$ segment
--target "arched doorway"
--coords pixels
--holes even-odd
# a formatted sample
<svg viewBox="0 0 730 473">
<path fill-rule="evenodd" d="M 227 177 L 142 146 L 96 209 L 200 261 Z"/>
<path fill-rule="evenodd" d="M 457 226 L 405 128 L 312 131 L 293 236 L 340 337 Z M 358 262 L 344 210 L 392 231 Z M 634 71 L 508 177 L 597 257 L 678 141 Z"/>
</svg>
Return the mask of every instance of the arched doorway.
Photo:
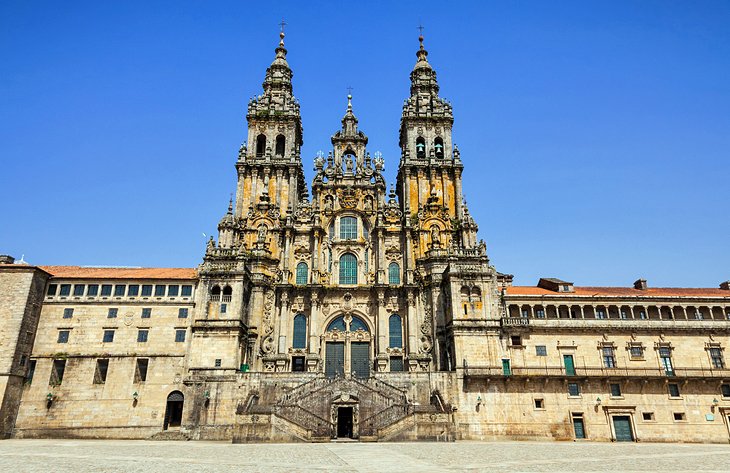
<svg viewBox="0 0 730 473">
<path fill-rule="evenodd" d="M 371 335 L 368 326 L 364 320 L 356 316 L 348 314 L 336 317 L 328 324 L 324 335 L 325 341 L 325 375 L 332 378 L 337 377 L 343 377 L 346 372 L 357 378 L 368 378 L 370 374 L 370 349 Z"/>
<path fill-rule="evenodd" d="M 163 430 L 166 430 L 171 427 L 180 427 L 182 422 L 182 418 L 184 399 L 184 395 L 179 391 L 173 391 L 168 395 L 167 400 L 164 421 Z"/>
</svg>

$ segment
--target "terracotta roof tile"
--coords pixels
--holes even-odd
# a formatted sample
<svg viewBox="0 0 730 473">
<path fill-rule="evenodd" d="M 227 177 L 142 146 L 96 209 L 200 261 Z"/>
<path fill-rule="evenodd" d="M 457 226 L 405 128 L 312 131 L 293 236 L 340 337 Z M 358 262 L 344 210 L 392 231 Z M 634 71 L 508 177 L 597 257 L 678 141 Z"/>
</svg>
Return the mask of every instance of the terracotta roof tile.
<svg viewBox="0 0 730 473">
<path fill-rule="evenodd" d="M 507 295 L 547 295 L 564 297 L 569 298 L 572 296 L 609 296 L 628 297 L 719 297 L 730 298 L 730 291 L 718 288 L 648 288 L 644 290 L 639 290 L 632 287 L 574 287 L 574 292 L 570 292 L 560 293 L 533 286 L 511 286 L 506 288 Z"/>
<path fill-rule="evenodd" d="M 82 279 L 193 279 L 197 278 L 197 272 L 195 268 L 136 268 L 114 267 L 93 267 L 71 266 L 39 266 L 39 268 L 51 274 L 55 278 Z"/>
</svg>

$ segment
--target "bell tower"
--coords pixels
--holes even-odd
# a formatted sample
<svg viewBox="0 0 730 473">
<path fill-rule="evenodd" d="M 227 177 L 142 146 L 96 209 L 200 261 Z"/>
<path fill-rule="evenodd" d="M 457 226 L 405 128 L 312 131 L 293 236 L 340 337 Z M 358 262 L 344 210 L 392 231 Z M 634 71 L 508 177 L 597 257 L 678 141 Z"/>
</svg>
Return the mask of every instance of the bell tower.
<svg viewBox="0 0 730 473">
<path fill-rule="evenodd" d="M 267 69 L 263 85 L 263 94 L 253 97 L 249 103 L 246 117 L 248 122 L 248 133 L 247 140 L 241 147 L 237 164 L 238 180 L 236 203 L 236 217 L 244 217 L 261 202 L 266 202 L 281 215 L 285 215 L 288 209 L 295 209 L 301 194 L 306 192 L 300 150 L 303 143 L 303 132 L 300 113 L 300 106 L 293 94 L 292 83 L 293 73 L 286 59 L 287 51 L 284 46 L 284 32 L 281 31 L 279 44 L 275 51 L 275 59 Z"/>
<path fill-rule="evenodd" d="M 452 140 L 453 113 L 451 103 L 438 96 L 439 88 L 435 71 L 427 60 L 428 53 L 424 47 L 422 34 L 419 38 L 420 47 L 416 54 L 417 61 L 410 75 L 410 96 L 404 101 L 400 126 L 399 139 L 401 158 L 397 178 L 397 191 L 404 214 L 409 217 L 409 222 L 414 232 L 414 249 L 416 258 L 425 256 L 429 249 L 445 248 L 454 243 L 462 244 L 461 235 L 452 226 L 452 222 L 464 219 L 461 182 L 463 168 L 458 150 Z M 441 223 L 428 222 L 427 216 L 438 216 Z"/>
</svg>

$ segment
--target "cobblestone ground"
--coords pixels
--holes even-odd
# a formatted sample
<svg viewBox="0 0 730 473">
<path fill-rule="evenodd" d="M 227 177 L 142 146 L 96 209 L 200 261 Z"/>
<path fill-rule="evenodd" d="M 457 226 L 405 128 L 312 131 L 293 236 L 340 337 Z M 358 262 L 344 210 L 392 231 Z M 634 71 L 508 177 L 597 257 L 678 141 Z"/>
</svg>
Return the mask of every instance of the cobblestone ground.
<svg viewBox="0 0 730 473">
<path fill-rule="evenodd" d="M 82 440 L 0 440 L 0 472 L 41 472 L 45 473 L 128 472 L 152 473 L 161 472 L 296 472 L 300 471 L 417 472 L 472 471 L 525 472 L 646 472 L 655 471 L 730 472 L 730 445 L 666 444 L 642 444 L 514 442 L 402 443 L 382 443 L 270 444 L 240 445 L 212 442 L 189 442 Z"/>
</svg>

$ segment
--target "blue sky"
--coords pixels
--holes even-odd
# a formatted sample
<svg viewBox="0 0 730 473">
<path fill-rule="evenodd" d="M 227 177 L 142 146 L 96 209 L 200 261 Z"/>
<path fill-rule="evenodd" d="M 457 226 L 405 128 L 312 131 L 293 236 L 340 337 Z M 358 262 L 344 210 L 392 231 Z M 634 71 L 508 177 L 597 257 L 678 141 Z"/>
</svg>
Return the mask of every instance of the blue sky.
<svg viewBox="0 0 730 473">
<path fill-rule="evenodd" d="M 438 73 L 442 95 L 454 103 L 454 137 L 465 165 L 464 191 L 497 270 L 514 274 L 518 284 L 535 284 L 540 276 L 559 277 L 583 285 L 628 285 L 641 276 L 653 286 L 714 286 L 730 277 L 730 159 L 730 1 L 493 2 L 265 2 L 48 2 L 6 1 L 0 4 L 0 214 L 0 250 L 35 264 L 194 266 L 201 261 L 205 244 L 202 233 L 213 233 L 235 187 L 234 162 L 246 129 L 245 111 L 248 98 L 260 92 L 264 73 L 273 58 L 281 17 L 288 23 L 286 43 L 304 123 L 303 159 L 309 183 L 316 151 L 327 149 L 346 107 L 346 86 L 353 86 L 354 110 L 370 140 L 368 150 L 384 153 L 387 180 L 393 183 L 399 158 L 398 126 L 418 43 L 416 26 L 422 21 L 430 60 Z"/>
</svg>

